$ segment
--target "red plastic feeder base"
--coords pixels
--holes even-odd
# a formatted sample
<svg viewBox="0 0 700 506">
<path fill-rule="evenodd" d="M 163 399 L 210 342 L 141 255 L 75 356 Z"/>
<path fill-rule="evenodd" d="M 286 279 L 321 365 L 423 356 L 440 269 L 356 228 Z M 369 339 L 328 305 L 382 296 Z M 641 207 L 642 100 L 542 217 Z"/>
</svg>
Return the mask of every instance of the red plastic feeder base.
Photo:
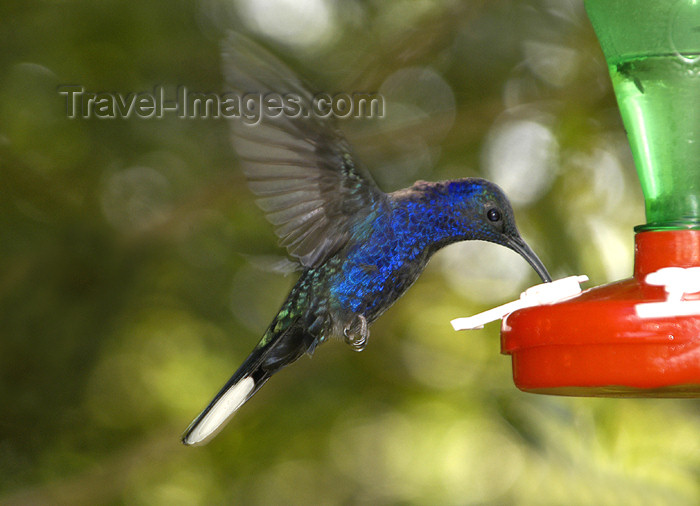
<svg viewBox="0 0 700 506">
<path fill-rule="evenodd" d="M 700 397 L 700 314 L 693 310 L 693 314 L 651 317 L 638 315 L 638 305 L 668 302 L 666 287 L 647 283 L 646 275 L 667 267 L 691 268 L 700 266 L 700 230 L 674 230 L 670 231 L 646 231 L 635 234 L 635 269 L 633 278 L 587 290 L 574 298 L 558 303 L 521 309 L 503 319 L 501 333 L 501 353 L 512 355 L 514 381 L 517 387 L 528 392 L 562 395 L 618 397 Z M 700 301 L 700 292 L 683 294 L 682 301 Z"/>
</svg>

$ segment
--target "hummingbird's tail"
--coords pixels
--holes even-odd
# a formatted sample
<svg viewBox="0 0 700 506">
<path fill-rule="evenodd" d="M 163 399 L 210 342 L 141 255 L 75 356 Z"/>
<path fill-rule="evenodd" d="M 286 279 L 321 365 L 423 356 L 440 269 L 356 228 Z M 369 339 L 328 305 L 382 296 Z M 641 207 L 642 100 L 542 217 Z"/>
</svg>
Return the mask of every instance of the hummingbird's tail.
<svg viewBox="0 0 700 506">
<path fill-rule="evenodd" d="M 238 409 L 259 390 L 266 381 L 277 371 L 297 360 L 306 352 L 312 352 L 317 340 L 298 320 L 280 331 L 274 331 L 279 321 L 275 319 L 263 338 L 253 351 L 208 405 L 189 426 L 182 437 L 182 442 L 186 445 L 202 445 L 219 432 Z"/>
</svg>

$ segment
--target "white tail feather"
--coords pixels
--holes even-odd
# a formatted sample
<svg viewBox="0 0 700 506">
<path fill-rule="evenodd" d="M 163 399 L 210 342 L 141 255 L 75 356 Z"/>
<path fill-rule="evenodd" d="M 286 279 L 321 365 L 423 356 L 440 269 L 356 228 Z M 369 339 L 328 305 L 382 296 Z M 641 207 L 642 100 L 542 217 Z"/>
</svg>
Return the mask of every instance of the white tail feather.
<svg viewBox="0 0 700 506">
<path fill-rule="evenodd" d="M 189 429 L 187 435 L 183 441 L 187 445 L 196 445 L 204 443 L 208 439 L 215 435 L 225 424 L 228 420 L 248 398 L 255 386 L 253 378 L 249 376 L 245 376 L 223 394 L 209 410 L 207 414 L 193 427 Z"/>
</svg>

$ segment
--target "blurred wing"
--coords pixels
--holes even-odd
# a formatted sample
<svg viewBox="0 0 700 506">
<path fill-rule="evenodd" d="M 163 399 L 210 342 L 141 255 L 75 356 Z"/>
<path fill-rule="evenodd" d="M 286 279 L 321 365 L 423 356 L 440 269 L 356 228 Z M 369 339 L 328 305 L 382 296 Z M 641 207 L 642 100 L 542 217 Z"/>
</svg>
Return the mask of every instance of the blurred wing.
<svg viewBox="0 0 700 506">
<path fill-rule="evenodd" d="M 288 67 L 257 45 L 237 34 L 231 34 L 223 46 L 223 65 L 227 83 L 235 94 L 248 100 L 248 105 L 258 104 L 257 112 L 245 106 L 240 111 L 250 117 L 233 120 L 233 143 L 252 191 L 261 198 L 257 202 L 273 225 L 282 245 L 307 268 L 319 265 L 348 241 L 354 223 L 367 213 L 376 202 L 386 198 L 369 175 L 352 156 L 349 145 L 330 120 L 311 114 L 313 95 Z M 261 109 L 261 97 L 274 97 L 274 105 L 284 105 L 275 100 L 288 101 L 286 111 Z"/>
</svg>

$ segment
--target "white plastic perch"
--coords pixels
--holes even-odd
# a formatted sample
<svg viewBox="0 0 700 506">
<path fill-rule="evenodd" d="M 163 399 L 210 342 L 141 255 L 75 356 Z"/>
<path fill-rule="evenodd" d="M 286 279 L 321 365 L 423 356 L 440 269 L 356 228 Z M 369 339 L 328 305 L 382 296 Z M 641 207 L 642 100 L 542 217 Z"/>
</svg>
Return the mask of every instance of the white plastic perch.
<svg viewBox="0 0 700 506">
<path fill-rule="evenodd" d="M 486 311 L 470 317 L 457 318 L 451 321 L 454 330 L 469 330 L 482 328 L 487 323 L 498 320 L 519 309 L 558 302 L 577 295 L 582 291 L 580 284 L 589 280 L 584 274 L 560 279 L 547 283 L 538 284 L 524 291 L 519 299 Z"/>
</svg>

